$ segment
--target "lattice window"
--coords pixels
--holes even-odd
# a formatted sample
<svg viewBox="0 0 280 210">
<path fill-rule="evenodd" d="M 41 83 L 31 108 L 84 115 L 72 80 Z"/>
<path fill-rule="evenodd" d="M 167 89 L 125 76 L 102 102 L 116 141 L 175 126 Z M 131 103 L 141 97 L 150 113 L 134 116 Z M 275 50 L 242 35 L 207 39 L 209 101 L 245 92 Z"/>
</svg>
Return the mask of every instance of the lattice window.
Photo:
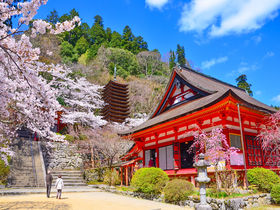
<svg viewBox="0 0 280 210">
<path fill-rule="evenodd" d="M 263 161 L 261 145 L 259 140 L 255 136 L 251 136 L 247 135 L 246 134 L 245 139 L 247 151 L 248 165 L 251 166 L 261 166 L 263 165 Z"/>
<path fill-rule="evenodd" d="M 265 166 L 276 166 L 280 164 L 278 161 L 279 161 L 279 153 L 278 155 L 273 151 L 271 150 L 273 149 L 265 149 L 267 150 L 263 151 L 264 163 Z"/>
</svg>

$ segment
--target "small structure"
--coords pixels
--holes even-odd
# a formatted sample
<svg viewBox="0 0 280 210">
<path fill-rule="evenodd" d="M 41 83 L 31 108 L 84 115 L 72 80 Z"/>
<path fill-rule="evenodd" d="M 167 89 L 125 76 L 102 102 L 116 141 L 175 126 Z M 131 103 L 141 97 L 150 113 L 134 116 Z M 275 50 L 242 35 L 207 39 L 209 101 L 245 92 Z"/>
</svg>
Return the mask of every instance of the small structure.
<svg viewBox="0 0 280 210">
<path fill-rule="evenodd" d="M 109 83 L 104 87 L 102 96 L 104 101 L 106 104 L 103 108 L 101 113 L 105 120 L 109 121 L 123 123 L 130 113 L 129 100 L 129 93 L 128 86 L 127 84 L 123 84 L 113 81 L 109 81 Z"/>
<path fill-rule="evenodd" d="M 210 182 L 210 178 L 208 177 L 207 176 L 207 167 L 211 166 L 210 165 L 204 158 L 204 154 L 202 153 L 198 155 L 198 160 L 194 165 L 195 168 L 197 168 L 198 174 L 198 176 L 194 179 L 199 183 L 200 187 L 200 203 L 197 207 L 196 209 L 199 210 L 210 210 L 212 209 L 210 205 L 208 203 L 207 205 L 206 196 L 206 183 Z"/>
<path fill-rule="evenodd" d="M 170 177 L 184 177 L 194 183 L 197 171 L 193 166 L 195 153 L 189 153 L 188 150 L 194 142 L 194 137 L 191 131 L 198 127 L 204 131 L 209 132 L 214 128 L 222 128 L 230 146 L 238 148 L 240 151 L 225 164 L 230 167 L 237 170 L 241 178 L 244 176 L 244 170 L 256 167 L 263 167 L 272 169 L 280 172 L 279 168 L 276 164 L 276 154 L 265 153 L 262 148 L 260 142 L 257 138 L 260 131 L 265 125 L 265 117 L 270 113 L 276 112 L 275 109 L 260 102 L 247 94 L 245 90 L 206 75 L 186 67 L 177 68 L 176 66 L 172 73 L 164 94 L 162 98 L 148 120 L 137 127 L 119 134 L 125 138 L 132 139 L 136 145 L 122 158 L 126 162 L 130 162 L 129 167 L 133 168 L 137 159 L 140 167 L 149 167 L 152 159 L 155 167 L 163 169 Z M 212 166 L 212 172 L 208 171 L 209 175 L 215 173 Z"/>
</svg>

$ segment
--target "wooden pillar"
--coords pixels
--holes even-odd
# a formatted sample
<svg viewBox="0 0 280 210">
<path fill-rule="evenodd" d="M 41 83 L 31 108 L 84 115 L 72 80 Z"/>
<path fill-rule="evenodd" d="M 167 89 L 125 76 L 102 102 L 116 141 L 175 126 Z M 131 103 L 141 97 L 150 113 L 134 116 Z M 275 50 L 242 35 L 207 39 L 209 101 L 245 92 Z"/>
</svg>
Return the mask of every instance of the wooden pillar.
<svg viewBox="0 0 280 210">
<path fill-rule="evenodd" d="M 121 186 L 123 186 L 123 167 L 121 167 Z"/>
<path fill-rule="evenodd" d="M 155 133 L 156 148 L 156 167 L 160 168 L 159 167 L 159 155 L 158 140 L 158 135 L 159 134 Z"/>
<path fill-rule="evenodd" d="M 125 170 L 125 185 L 128 186 L 128 167 L 126 165 Z"/>
<path fill-rule="evenodd" d="M 174 155 L 173 153 L 174 163 L 174 169 L 177 170 L 180 168 L 180 162 L 179 151 L 180 147 L 179 145 L 180 145 L 178 141 L 178 131 L 177 133 L 178 129 L 176 128 L 174 128 L 175 134 L 175 138 L 173 147 L 173 151 Z"/>
</svg>

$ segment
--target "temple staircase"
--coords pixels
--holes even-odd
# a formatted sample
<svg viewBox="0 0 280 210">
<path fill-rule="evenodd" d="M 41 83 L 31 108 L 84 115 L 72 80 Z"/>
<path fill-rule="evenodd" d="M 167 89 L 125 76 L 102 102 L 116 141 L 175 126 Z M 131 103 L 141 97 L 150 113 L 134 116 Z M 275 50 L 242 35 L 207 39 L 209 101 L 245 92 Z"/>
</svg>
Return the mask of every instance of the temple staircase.
<svg viewBox="0 0 280 210">
<path fill-rule="evenodd" d="M 52 171 L 51 173 L 53 177 L 53 181 L 52 185 L 54 186 L 57 178 L 58 178 L 58 175 L 61 175 L 63 180 L 64 186 L 67 187 L 74 187 L 87 186 L 83 178 L 83 174 L 82 171 L 78 170 L 54 170 L 56 171 Z"/>
<path fill-rule="evenodd" d="M 14 156 L 12 157 L 10 169 L 10 174 L 8 180 L 9 185 L 14 188 L 29 187 L 45 187 L 45 175 L 44 177 L 45 172 L 43 159 L 42 154 L 40 150 L 40 142 L 34 141 L 27 134 L 26 138 L 24 135 L 22 138 L 14 140 L 14 144 L 12 145 L 12 149 L 14 152 Z"/>
</svg>

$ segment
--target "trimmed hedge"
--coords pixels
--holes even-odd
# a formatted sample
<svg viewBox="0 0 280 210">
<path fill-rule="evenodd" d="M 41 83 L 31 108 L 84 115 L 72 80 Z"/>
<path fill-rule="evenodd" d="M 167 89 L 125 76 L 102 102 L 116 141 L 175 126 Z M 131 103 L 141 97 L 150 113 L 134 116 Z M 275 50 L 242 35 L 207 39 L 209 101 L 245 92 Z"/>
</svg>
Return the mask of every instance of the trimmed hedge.
<svg viewBox="0 0 280 210">
<path fill-rule="evenodd" d="M 131 186 L 135 188 L 137 192 L 141 192 L 147 194 L 156 194 L 154 195 L 160 194 L 162 190 L 165 186 L 169 179 L 167 174 L 161 169 L 159 168 L 152 167 L 150 168 L 142 168 L 136 171 L 136 172 L 132 178 L 131 182 Z"/>
<path fill-rule="evenodd" d="M 271 190 L 271 197 L 276 204 L 280 204 L 280 184 L 276 184 L 278 185 L 274 185 Z"/>
<path fill-rule="evenodd" d="M 250 184 L 255 185 L 259 188 L 257 189 L 263 192 L 270 192 L 274 184 L 280 184 L 280 178 L 277 174 L 272 171 L 268 169 L 262 168 L 252 168 L 254 169 L 249 169 L 247 173 L 248 181 Z"/>
<path fill-rule="evenodd" d="M 186 200 L 188 196 L 192 194 L 194 191 L 194 187 L 192 183 L 182 179 L 174 179 L 170 181 L 169 181 L 164 188 L 163 193 L 164 191 L 164 198 L 166 202 L 174 203 L 177 204 L 181 201 L 182 201 Z"/>
</svg>

